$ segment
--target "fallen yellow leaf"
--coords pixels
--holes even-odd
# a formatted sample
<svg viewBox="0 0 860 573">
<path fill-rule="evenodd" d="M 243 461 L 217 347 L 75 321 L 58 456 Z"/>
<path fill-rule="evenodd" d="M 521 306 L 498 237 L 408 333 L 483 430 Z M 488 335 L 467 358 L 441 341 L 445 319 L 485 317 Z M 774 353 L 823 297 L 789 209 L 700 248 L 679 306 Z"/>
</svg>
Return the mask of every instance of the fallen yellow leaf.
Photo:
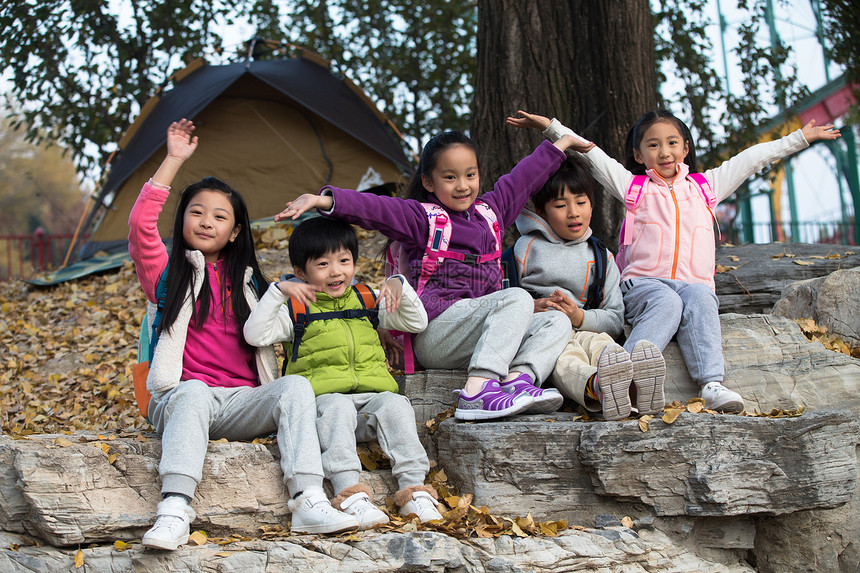
<svg viewBox="0 0 860 573">
<path fill-rule="evenodd" d="M 189 537 L 189 542 L 199 546 L 206 544 L 208 537 L 205 532 L 199 530 L 192 533 Z"/>
<path fill-rule="evenodd" d="M 634 524 L 633 519 L 628 516 L 624 516 L 620 521 L 623 526 L 629 529 L 632 529 Z"/>
<path fill-rule="evenodd" d="M 684 409 L 677 409 L 673 408 L 665 412 L 661 419 L 667 424 L 673 424 Z"/>
</svg>

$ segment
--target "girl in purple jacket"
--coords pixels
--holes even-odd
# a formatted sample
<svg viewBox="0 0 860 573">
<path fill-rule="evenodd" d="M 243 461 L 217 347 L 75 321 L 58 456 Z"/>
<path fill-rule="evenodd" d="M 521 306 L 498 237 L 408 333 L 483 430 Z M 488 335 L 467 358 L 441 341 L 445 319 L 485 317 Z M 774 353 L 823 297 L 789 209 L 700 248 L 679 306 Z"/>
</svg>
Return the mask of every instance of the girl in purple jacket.
<svg viewBox="0 0 860 573">
<path fill-rule="evenodd" d="M 560 166 L 573 139 L 564 137 L 551 144 L 546 141 L 497 182 L 494 189 L 481 197 L 476 208 L 480 180 L 476 146 L 460 132 L 445 132 L 431 139 L 424 147 L 418 169 L 409 186 L 407 199 L 383 196 L 325 186 L 318 195 L 304 194 L 288 204 L 274 220 L 295 219 L 311 208 L 370 230 L 377 230 L 401 244 L 407 257 L 413 286 L 423 283 L 418 291 L 430 319 L 428 329 L 412 338 L 415 358 L 426 368 L 466 369 L 468 376 L 464 389 L 460 391 L 455 417 L 462 420 L 487 420 L 528 411 L 549 412 L 558 410 L 564 398 L 554 389 L 540 389 L 540 384 L 548 377 L 570 334 L 570 322 L 561 312 L 534 313 L 534 301 L 525 290 L 514 288 L 501 290 L 500 241 L 504 228 L 512 224 L 529 199 Z M 419 277 L 434 215 L 449 219 L 448 254 L 426 282 Z"/>
</svg>

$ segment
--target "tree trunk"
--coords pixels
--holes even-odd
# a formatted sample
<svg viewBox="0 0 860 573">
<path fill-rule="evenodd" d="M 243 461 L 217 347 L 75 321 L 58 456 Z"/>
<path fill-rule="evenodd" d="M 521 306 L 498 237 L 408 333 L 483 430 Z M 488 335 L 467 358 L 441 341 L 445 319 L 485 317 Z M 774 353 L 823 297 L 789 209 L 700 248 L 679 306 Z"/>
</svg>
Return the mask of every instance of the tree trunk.
<svg viewBox="0 0 860 573">
<path fill-rule="evenodd" d="M 519 109 L 554 117 L 603 148 L 609 155 L 623 162 L 626 134 L 640 116 L 657 105 L 657 92 L 652 19 L 648 0 L 609 0 L 598 2 L 583 0 L 541 0 L 525 3 L 514 0 L 479 0 L 475 97 L 471 133 L 481 147 L 482 180 L 486 189 L 536 147 L 543 137 L 539 132 L 519 130 L 506 126 L 503 119 Z M 624 205 L 603 192 L 597 192 L 591 227 L 615 251 Z"/>
</svg>

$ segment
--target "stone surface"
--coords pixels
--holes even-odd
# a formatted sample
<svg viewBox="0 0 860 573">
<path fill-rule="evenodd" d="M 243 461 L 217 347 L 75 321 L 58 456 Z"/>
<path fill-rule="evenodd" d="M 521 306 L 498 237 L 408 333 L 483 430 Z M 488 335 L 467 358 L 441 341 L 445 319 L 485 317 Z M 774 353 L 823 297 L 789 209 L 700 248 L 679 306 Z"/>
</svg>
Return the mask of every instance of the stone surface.
<svg viewBox="0 0 860 573">
<path fill-rule="evenodd" d="M 726 268 L 726 272 L 717 272 L 715 276 L 716 291 L 720 300 L 720 312 L 746 314 L 769 313 L 781 295 L 782 290 L 789 284 L 796 281 L 825 276 L 839 269 L 847 269 L 860 266 L 860 248 L 842 245 L 770 243 L 735 246 L 719 246 L 716 251 L 717 269 Z"/>
<path fill-rule="evenodd" d="M 726 516 L 760 514 L 784 514 L 811 509 L 833 508 L 846 503 L 855 495 L 857 478 L 855 446 L 860 442 L 860 425 L 853 413 L 820 411 L 793 418 L 778 419 L 682 414 L 672 425 L 652 419 L 649 430 L 642 433 L 636 421 L 584 423 L 570 420 L 571 415 L 537 416 L 522 416 L 512 420 L 476 424 L 445 420 L 436 435 L 440 459 L 458 460 L 445 468 L 450 480 L 464 491 L 474 492 L 476 504 L 505 508 L 518 516 L 531 512 L 537 520 L 561 515 L 578 524 L 599 513 L 620 514 L 609 502 L 631 502 L 658 516 Z"/>
<path fill-rule="evenodd" d="M 150 573 L 215 571 L 225 573 L 240 573 L 270 571 L 311 573 L 352 572 L 414 572 L 505 573 L 589 571 L 611 572 L 688 573 L 738 573 L 755 571 L 750 567 L 736 561 L 725 564 L 701 558 L 691 551 L 677 546 L 665 535 L 655 530 L 634 531 L 620 527 L 602 530 L 567 531 L 555 538 L 517 538 L 475 539 L 463 541 L 435 532 L 395 533 L 361 532 L 348 542 L 335 538 L 299 536 L 276 542 L 256 540 L 221 547 L 211 544 L 199 547 L 185 546 L 174 552 L 145 551 L 137 544 L 122 553 L 105 546 L 83 549 L 85 567 L 77 570 L 73 562 L 76 549 L 63 550 L 47 547 L 21 547 L 16 551 L 5 547 L 0 553 L 0 571 L 7 573 L 58 573 L 138 571 Z"/>
<path fill-rule="evenodd" d="M 10 532 L 26 533 L 55 546 L 137 539 L 154 523 L 156 505 L 161 498 L 157 466 L 161 449 L 157 434 L 145 442 L 120 439 L 100 439 L 88 433 L 71 436 L 38 435 L 25 439 L 0 438 L 0 529 Z M 278 461 L 277 446 L 238 442 L 210 442 L 203 470 L 204 478 L 198 488 L 193 505 L 197 513 L 196 527 L 204 529 L 211 535 L 257 535 L 261 526 L 288 523 L 287 495 Z M 389 472 L 366 472 L 362 479 L 382 498 L 393 493 L 396 486 Z"/>
<path fill-rule="evenodd" d="M 824 277 L 791 283 L 782 292 L 782 296 L 773 306 L 773 314 L 793 319 L 811 318 L 818 324 L 826 326 L 830 332 L 855 345 L 860 345 L 860 267 L 848 270 L 838 270 Z"/>
<path fill-rule="evenodd" d="M 742 393 L 748 411 L 769 411 L 774 408 L 793 409 L 800 405 L 808 408 L 851 409 L 860 417 L 860 393 L 857 388 L 860 377 L 860 361 L 849 356 L 828 350 L 820 343 L 809 342 L 793 320 L 769 314 L 761 315 L 724 314 L 720 316 L 726 372 L 725 386 Z M 418 423 L 435 418 L 436 413 L 455 406 L 454 390 L 463 388 L 466 372 L 430 370 L 405 377 L 402 386 L 415 405 Z M 673 340 L 664 352 L 667 366 L 666 391 L 667 402 L 677 400 L 683 403 L 698 395 L 698 386 L 691 381 L 677 344 Z"/>
</svg>

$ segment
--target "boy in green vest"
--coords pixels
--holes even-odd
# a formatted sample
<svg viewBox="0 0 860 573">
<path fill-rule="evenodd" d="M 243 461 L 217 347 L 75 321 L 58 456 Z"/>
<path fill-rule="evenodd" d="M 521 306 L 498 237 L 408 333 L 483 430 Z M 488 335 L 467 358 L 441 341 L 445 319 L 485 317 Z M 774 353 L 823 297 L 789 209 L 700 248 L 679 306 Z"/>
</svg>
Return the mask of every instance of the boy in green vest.
<svg viewBox="0 0 860 573">
<path fill-rule="evenodd" d="M 377 440 L 392 464 L 392 472 L 400 488 L 394 498 L 403 515 L 416 514 L 422 522 L 443 518 L 437 509 L 437 494 L 433 486 L 423 484 L 430 467 L 427 455 L 418 437 L 414 411 L 408 399 L 398 393 L 398 386 L 386 367 L 384 351 L 376 330 L 376 316 L 380 328 L 416 333 L 425 330 L 427 323 L 426 311 L 410 284 L 400 274 L 389 278 L 379 290 L 375 308 L 361 297 L 366 285 L 353 285 L 359 241 L 352 225 L 323 217 L 314 217 L 298 225 L 289 240 L 289 256 L 296 278 L 272 283 L 245 323 L 244 334 L 248 343 L 255 346 L 267 346 L 277 342 L 286 342 L 285 374 L 300 374 L 310 380 L 316 394 L 317 422 L 324 472 L 334 491 L 332 506 L 358 518 L 362 529 L 389 522 L 388 516 L 372 502 L 370 489 L 359 481 L 361 466 L 355 443 Z"/>
</svg>

